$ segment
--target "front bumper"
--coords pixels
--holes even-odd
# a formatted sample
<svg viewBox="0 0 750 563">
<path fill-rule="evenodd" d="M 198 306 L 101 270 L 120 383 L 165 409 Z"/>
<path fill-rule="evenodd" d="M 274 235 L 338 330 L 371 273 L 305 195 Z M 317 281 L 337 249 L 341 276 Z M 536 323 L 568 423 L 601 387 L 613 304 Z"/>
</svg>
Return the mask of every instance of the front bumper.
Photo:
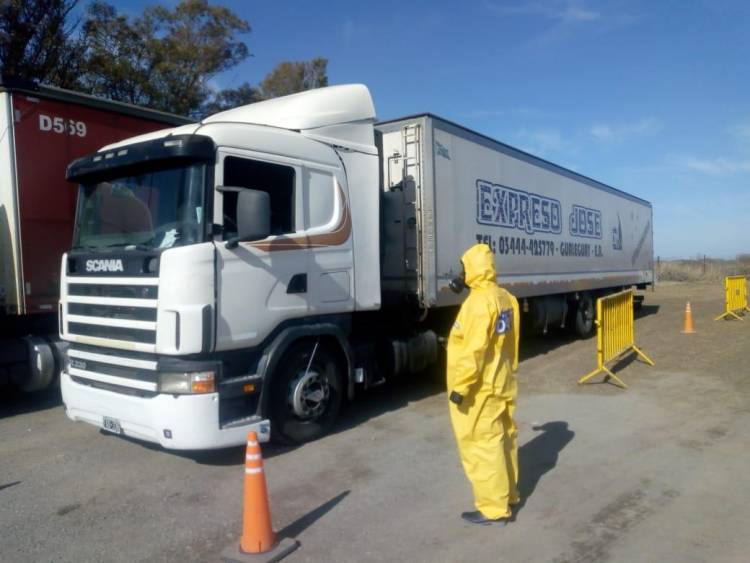
<svg viewBox="0 0 750 563">
<path fill-rule="evenodd" d="M 192 395 L 175 395 L 161 394 L 147 398 L 116 393 L 75 382 L 66 372 L 61 372 L 62 395 L 67 415 L 71 420 L 87 422 L 101 428 L 105 416 L 119 420 L 124 435 L 159 444 L 168 449 L 188 450 L 213 449 L 241 445 L 246 443 L 248 431 L 256 431 L 260 442 L 267 442 L 270 437 L 270 422 L 258 416 L 249 418 L 247 423 L 223 429 L 219 427 L 219 393 Z"/>
</svg>

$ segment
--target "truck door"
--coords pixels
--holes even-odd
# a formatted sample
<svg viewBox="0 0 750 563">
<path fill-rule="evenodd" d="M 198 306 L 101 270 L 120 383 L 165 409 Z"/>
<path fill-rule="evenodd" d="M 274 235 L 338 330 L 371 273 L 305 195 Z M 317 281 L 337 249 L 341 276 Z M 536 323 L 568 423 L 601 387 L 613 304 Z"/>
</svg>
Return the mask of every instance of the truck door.
<svg viewBox="0 0 750 563">
<path fill-rule="evenodd" d="M 269 251 L 268 246 L 255 243 L 241 243 L 235 248 L 227 249 L 224 242 L 236 234 L 236 193 L 216 191 L 214 198 L 214 222 L 221 226 L 221 234 L 216 235 L 217 261 L 216 266 L 217 286 L 216 350 L 223 350 L 248 347 L 259 343 L 280 323 L 287 319 L 306 315 L 308 310 L 308 298 L 305 290 L 309 250 L 303 245 L 290 246 L 282 251 Z M 304 229 L 300 219 L 302 168 L 298 163 L 280 158 L 267 158 L 234 149 L 219 151 L 215 173 L 217 185 L 240 187 L 269 192 L 271 207 L 271 236 L 262 242 L 269 243 L 288 239 Z"/>
<path fill-rule="evenodd" d="M 224 242 L 237 231 L 231 220 L 235 216 L 236 193 L 225 191 L 215 193 L 214 222 L 220 224 L 223 232 L 216 237 L 217 255 L 217 350 L 247 347 L 257 344 L 267 337 L 278 325 L 286 320 L 308 316 L 352 311 L 354 307 L 354 275 L 351 216 L 346 195 L 344 169 L 318 164 L 305 164 L 280 157 L 263 157 L 233 149 L 220 151 L 217 161 L 216 185 L 243 187 L 269 192 L 271 202 L 271 236 L 264 240 L 239 244 L 237 248 L 227 249 Z"/>
</svg>

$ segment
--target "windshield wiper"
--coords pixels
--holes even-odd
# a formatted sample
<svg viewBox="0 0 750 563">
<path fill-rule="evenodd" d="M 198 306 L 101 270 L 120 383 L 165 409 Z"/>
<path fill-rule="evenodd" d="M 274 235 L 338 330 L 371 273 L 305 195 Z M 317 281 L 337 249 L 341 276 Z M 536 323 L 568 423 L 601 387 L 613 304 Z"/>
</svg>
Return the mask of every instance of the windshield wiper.
<svg viewBox="0 0 750 563">
<path fill-rule="evenodd" d="M 103 248 L 124 248 L 131 247 L 136 250 L 142 251 L 146 251 L 151 250 L 151 247 L 141 243 L 133 244 L 135 243 L 114 243 L 103 246 Z"/>
</svg>

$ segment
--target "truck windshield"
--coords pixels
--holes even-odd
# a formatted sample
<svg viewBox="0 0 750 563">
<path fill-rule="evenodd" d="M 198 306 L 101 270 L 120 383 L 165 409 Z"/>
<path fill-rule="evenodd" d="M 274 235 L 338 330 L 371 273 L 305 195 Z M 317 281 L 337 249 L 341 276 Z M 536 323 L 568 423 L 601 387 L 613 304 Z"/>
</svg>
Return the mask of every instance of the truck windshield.
<svg viewBox="0 0 750 563">
<path fill-rule="evenodd" d="M 204 192 L 206 168 L 203 163 L 184 166 L 167 167 L 82 185 L 79 194 L 74 244 L 75 248 L 99 249 L 109 247 L 131 247 L 141 249 L 161 249 L 203 241 Z"/>
</svg>

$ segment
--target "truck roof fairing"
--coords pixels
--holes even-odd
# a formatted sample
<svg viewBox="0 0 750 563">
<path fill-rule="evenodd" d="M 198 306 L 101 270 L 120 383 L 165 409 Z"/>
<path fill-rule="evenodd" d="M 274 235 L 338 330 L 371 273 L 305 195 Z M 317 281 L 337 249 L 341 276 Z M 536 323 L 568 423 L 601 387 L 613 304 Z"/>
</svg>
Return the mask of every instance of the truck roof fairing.
<svg viewBox="0 0 750 563">
<path fill-rule="evenodd" d="M 361 84 L 351 84 L 319 88 L 238 107 L 209 116 L 198 124 L 185 125 L 172 129 L 167 129 L 133 138 L 103 147 L 99 152 L 126 147 L 133 143 L 167 137 L 184 133 L 197 133 L 205 126 L 220 127 L 224 124 L 243 124 L 270 127 L 300 133 L 307 138 L 369 154 L 376 155 L 373 126 L 376 116 L 372 98 L 367 87 Z"/>
<path fill-rule="evenodd" d="M 234 108 L 208 117 L 201 121 L 203 125 L 227 123 L 239 123 L 273 127 L 298 132 L 305 137 L 325 143 L 372 155 L 377 155 L 377 150 L 375 146 L 373 124 L 376 118 L 374 104 L 368 88 L 362 84 L 350 84 L 319 88 Z"/>
<path fill-rule="evenodd" d="M 374 121 L 376 115 L 372 98 L 367 87 L 361 84 L 351 84 L 320 88 L 242 106 L 218 113 L 203 119 L 204 124 L 219 122 L 237 122 L 269 126 L 300 131 L 348 123 L 366 121 Z"/>
</svg>

